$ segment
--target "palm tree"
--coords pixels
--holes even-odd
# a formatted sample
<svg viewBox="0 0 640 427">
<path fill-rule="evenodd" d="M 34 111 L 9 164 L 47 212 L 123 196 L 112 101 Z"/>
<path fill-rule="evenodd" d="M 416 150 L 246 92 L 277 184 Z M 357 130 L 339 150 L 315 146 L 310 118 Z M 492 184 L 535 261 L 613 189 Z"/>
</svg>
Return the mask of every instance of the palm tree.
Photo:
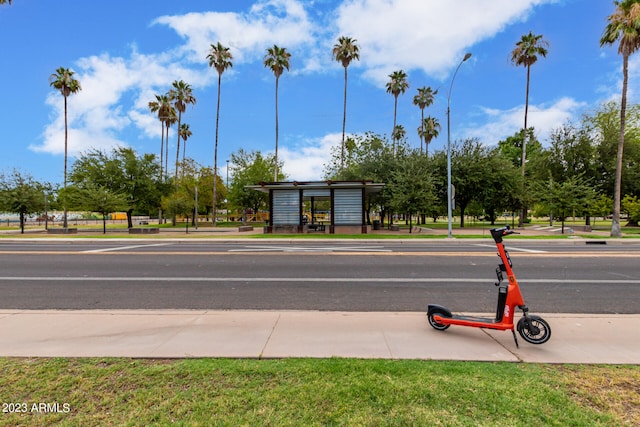
<svg viewBox="0 0 640 427">
<path fill-rule="evenodd" d="M 626 110 L 628 79 L 628 62 L 630 55 L 636 52 L 640 47 L 640 2 L 636 0 L 614 1 L 616 8 L 613 14 L 608 17 L 608 23 L 599 42 L 601 46 L 614 44 L 619 39 L 618 53 L 622 55 L 623 61 L 623 80 L 620 113 L 620 125 L 616 163 L 616 169 L 614 193 L 614 202 L 611 237 L 621 237 L 620 219 L 621 199 L 621 189 Z"/>
<path fill-rule="evenodd" d="M 431 87 L 423 87 L 417 89 L 418 93 L 414 96 L 413 100 L 413 104 L 417 106 L 421 109 L 421 126 L 418 131 L 421 141 L 421 153 L 423 149 L 423 142 L 426 131 L 424 128 L 425 121 L 424 114 L 424 109 L 429 106 L 434 102 L 434 98 L 438 91 L 439 90 L 432 91 Z M 428 155 L 428 149 L 427 152 Z"/>
<path fill-rule="evenodd" d="M 403 70 L 395 71 L 389 75 L 390 81 L 386 85 L 387 93 L 391 93 L 394 97 L 394 121 L 392 135 L 392 137 L 396 129 L 397 107 L 397 102 L 399 94 L 404 93 L 409 86 L 407 79 L 407 74 Z M 396 147 L 394 143 L 393 150 L 393 155 L 395 156 Z"/>
<path fill-rule="evenodd" d="M 186 155 L 186 142 L 192 135 L 189 124 L 185 123 L 182 123 L 178 131 L 181 138 L 183 142 L 183 162 L 185 161 Z"/>
<path fill-rule="evenodd" d="M 67 98 L 72 94 L 78 93 L 81 89 L 79 81 L 73 77 L 74 72 L 67 68 L 59 67 L 56 71 L 56 73 L 50 75 L 49 80 L 50 86 L 51 86 L 60 91 L 64 98 L 64 114 L 65 134 L 64 157 L 64 166 L 63 185 L 64 189 L 63 204 L 63 229 L 68 227 L 67 219 L 66 195 L 67 173 L 68 143 L 68 129 L 67 106 Z"/>
<path fill-rule="evenodd" d="M 433 138 L 437 138 L 439 134 L 441 127 L 437 118 L 429 116 L 422 120 L 422 123 L 420 127 L 418 127 L 418 132 L 421 139 L 424 139 L 426 148 L 426 155 L 428 158 L 428 147 Z"/>
<path fill-rule="evenodd" d="M 406 134 L 406 132 L 403 125 L 396 125 L 392 133 L 392 138 L 395 143 L 399 146 L 399 141 L 400 141 L 405 138 Z"/>
<path fill-rule="evenodd" d="M 341 149 L 341 171 L 344 167 L 345 147 L 346 110 L 347 100 L 347 70 L 352 60 L 359 60 L 359 48 L 356 44 L 356 40 L 349 37 L 342 36 L 338 38 L 338 43 L 334 45 L 332 53 L 333 57 L 336 61 L 341 62 L 344 69 L 344 96 L 343 119 Z"/>
<path fill-rule="evenodd" d="M 174 87 L 169 92 L 170 99 L 175 103 L 173 105 L 176 110 L 178 115 L 178 129 L 181 127 L 181 117 L 183 112 L 185 112 L 187 105 L 196 103 L 196 99 L 193 95 L 191 86 L 183 81 L 174 81 L 172 85 Z M 181 136 L 179 130 L 178 132 L 177 141 L 176 162 L 175 177 L 177 182 L 178 171 L 179 153 Z"/>
<path fill-rule="evenodd" d="M 228 48 L 218 42 L 217 45 L 211 45 L 210 51 L 207 57 L 210 67 L 215 67 L 218 73 L 217 109 L 216 114 L 215 146 L 214 151 L 214 174 L 213 197 L 212 211 L 214 220 L 212 225 L 216 226 L 216 212 L 217 190 L 217 186 L 215 185 L 217 173 L 218 134 L 219 124 L 220 101 L 221 87 L 221 76 L 225 70 L 233 66 L 231 61 L 233 57 Z"/>
<path fill-rule="evenodd" d="M 165 139 L 165 124 L 166 120 L 170 117 L 170 110 L 172 109 L 169 96 L 166 94 L 164 95 L 155 95 L 157 101 L 152 101 L 147 104 L 149 108 L 152 113 L 157 113 L 159 120 L 161 124 L 161 132 L 160 163 L 160 180 L 162 180 L 163 174 L 163 165 L 164 160 L 163 155 Z M 168 130 L 167 132 L 167 144 L 168 142 Z"/>
<path fill-rule="evenodd" d="M 167 111 L 168 115 L 163 117 L 164 122 L 166 130 L 165 135 L 166 135 L 165 152 L 165 168 L 164 166 L 165 179 L 168 179 L 168 161 L 169 135 L 170 129 L 173 125 L 177 123 L 178 117 L 176 110 L 170 103 Z M 170 94 L 168 93 L 167 95 L 170 100 Z"/>
<path fill-rule="evenodd" d="M 527 73 L 525 106 L 523 139 L 522 144 L 522 165 L 523 187 L 525 181 L 526 147 L 528 110 L 530 79 L 530 68 L 537 60 L 539 55 L 546 58 L 548 42 L 542 38 L 542 35 L 534 35 L 531 31 L 527 34 L 522 36 L 520 41 L 517 42 L 515 48 L 511 53 L 511 61 L 516 66 L 522 66 L 526 67 Z M 523 226 L 526 213 L 524 205 L 520 212 L 519 227 Z"/>
<path fill-rule="evenodd" d="M 275 132 L 276 136 L 275 141 L 274 176 L 274 182 L 278 181 L 278 135 L 279 131 L 278 126 L 278 91 L 279 79 L 285 69 L 289 71 L 291 54 L 285 48 L 281 48 L 274 44 L 274 46 L 267 49 L 267 52 L 264 58 L 264 66 L 271 69 L 276 79 L 275 96 Z"/>
</svg>

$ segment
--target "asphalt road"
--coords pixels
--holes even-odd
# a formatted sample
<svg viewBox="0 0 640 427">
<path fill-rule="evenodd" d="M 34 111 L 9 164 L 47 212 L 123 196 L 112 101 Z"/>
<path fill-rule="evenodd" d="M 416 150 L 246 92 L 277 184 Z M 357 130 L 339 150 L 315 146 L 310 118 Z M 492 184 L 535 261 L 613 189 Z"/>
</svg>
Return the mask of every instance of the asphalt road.
<svg viewBox="0 0 640 427">
<path fill-rule="evenodd" d="M 442 304 L 454 311 L 493 312 L 496 298 L 495 269 L 499 261 L 491 241 L 409 241 L 371 242 L 366 240 L 345 242 L 266 241 L 234 242 L 212 241 L 75 241 L 21 241 L 0 241 L 0 309 L 271 309 L 353 311 L 424 311 L 429 303 Z M 526 301 L 533 313 L 640 313 L 640 242 L 622 245 L 588 245 L 583 242 L 546 242 L 523 240 L 506 243 Z"/>
</svg>

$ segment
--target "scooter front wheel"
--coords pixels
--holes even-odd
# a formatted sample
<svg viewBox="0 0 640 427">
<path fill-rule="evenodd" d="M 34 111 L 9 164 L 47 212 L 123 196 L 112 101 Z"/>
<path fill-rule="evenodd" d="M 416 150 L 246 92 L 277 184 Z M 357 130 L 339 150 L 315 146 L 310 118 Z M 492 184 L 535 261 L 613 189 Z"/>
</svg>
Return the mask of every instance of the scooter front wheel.
<svg viewBox="0 0 640 427">
<path fill-rule="evenodd" d="M 434 315 L 438 315 L 441 317 L 448 317 L 448 313 L 438 309 L 435 309 L 428 313 L 428 321 L 431 326 L 435 329 L 438 330 L 443 331 L 449 328 L 451 326 L 447 324 L 445 324 L 439 323 L 439 322 L 435 320 Z"/>
<path fill-rule="evenodd" d="M 542 344 L 548 341 L 551 336 L 551 329 L 549 324 L 545 320 L 538 316 L 534 315 L 529 315 L 528 318 L 524 317 L 520 319 L 517 325 L 517 329 L 522 338 L 526 341 L 532 344 Z"/>
</svg>

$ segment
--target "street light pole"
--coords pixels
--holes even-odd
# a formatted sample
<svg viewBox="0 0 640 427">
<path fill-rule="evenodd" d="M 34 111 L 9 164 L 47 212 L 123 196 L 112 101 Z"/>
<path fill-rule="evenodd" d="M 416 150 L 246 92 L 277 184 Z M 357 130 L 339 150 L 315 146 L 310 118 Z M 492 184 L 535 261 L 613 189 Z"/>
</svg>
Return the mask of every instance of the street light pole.
<svg viewBox="0 0 640 427">
<path fill-rule="evenodd" d="M 447 104 L 447 205 L 448 227 L 448 238 L 452 238 L 452 189 L 451 166 L 451 152 L 450 129 L 450 105 L 451 93 L 454 81 L 460 66 L 473 55 L 470 53 L 466 53 L 464 57 L 456 69 L 452 78 L 448 95 Z"/>
</svg>

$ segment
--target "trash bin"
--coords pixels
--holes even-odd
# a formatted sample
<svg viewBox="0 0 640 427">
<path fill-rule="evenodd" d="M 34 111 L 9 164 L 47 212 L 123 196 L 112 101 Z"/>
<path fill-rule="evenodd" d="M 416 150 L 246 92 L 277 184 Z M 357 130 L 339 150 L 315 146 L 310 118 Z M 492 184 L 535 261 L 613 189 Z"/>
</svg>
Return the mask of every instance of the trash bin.
<svg viewBox="0 0 640 427">
<path fill-rule="evenodd" d="M 373 223 L 373 230 L 380 230 L 381 226 L 380 220 L 374 220 Z"/>
</svg>

